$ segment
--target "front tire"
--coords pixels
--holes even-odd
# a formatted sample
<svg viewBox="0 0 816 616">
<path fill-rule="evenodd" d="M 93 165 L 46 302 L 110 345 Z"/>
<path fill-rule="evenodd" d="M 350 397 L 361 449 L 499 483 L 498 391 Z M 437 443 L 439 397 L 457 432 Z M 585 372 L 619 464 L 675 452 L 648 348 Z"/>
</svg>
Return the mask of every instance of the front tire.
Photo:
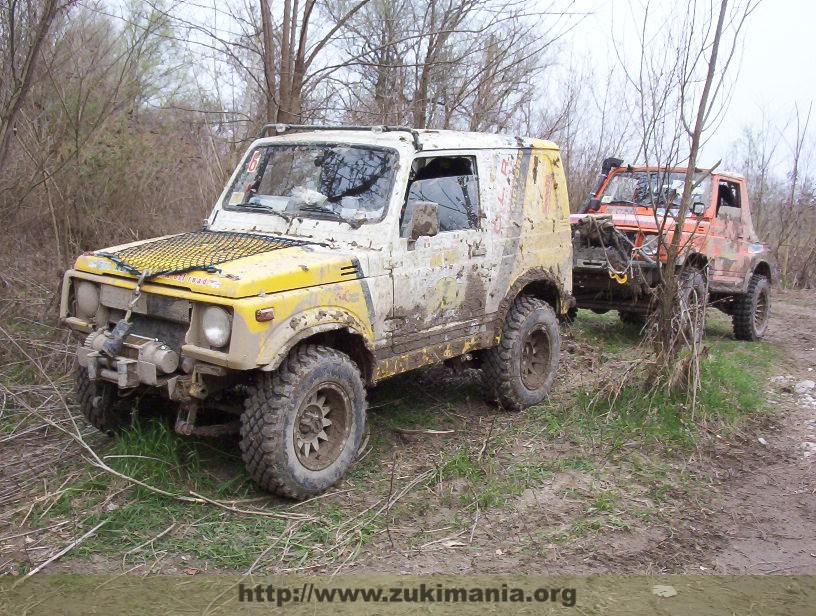
<svg viewBox="0 0 816 616">
<path fill-rule="evenodd" d="M 518 411 L 541 402 L 549 394 L 557 369 L 560 353 L 560 333 L 556 316 L 551 306 L 541 300 L 528 296 L 518 298 L 508 313 L 498 346 L 485 352 L 483 367 L 485 382 L 491 397 L 507 410 Z"/>
<path fill-rule="evenodd" d="M 117 387 L 111 383 L 99 380 L 93 381 L 89 378 L 87 370 L 77 365 L 75 372 L 75 393 L 76 399 L 82 413 L 88 422 L 99 431 L 111 435 L 130 425 L 132 412 L 132 398 L 121 398 Z"/>
<path fill-rule="evenodd" d="M 326 346 L 302 345 L 293 349 L 276 372 L 259 372 L 257 382 L 246 402 L 241 421 L 241 449 L 246 468 L 255 481 L 265 490 L 294 499 L 301 500 L 317 495 L 339 482 L 353 462 L 365 428 L 365 391 L 357 365 L 346 355 Z"/>
<path fill-rule="evenodd" d="M 771 301 L 770 292 L 770 281 L 766 276 L 759 274 L 754 274 L 751 279 L 746 293 L 735 297 L 732 313 L 732 322 L 735 338 L 748 341 L 757 341 L 762 339 L 766 332 L 770 316 Z"/>
</svg>

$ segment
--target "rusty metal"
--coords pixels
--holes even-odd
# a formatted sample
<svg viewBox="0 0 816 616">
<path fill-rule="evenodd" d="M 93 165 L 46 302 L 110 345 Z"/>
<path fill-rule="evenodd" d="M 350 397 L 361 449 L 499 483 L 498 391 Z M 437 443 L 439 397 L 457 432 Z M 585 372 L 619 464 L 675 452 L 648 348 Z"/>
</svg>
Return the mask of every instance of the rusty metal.
<svg viewBox="0 0 816 616">
<path fill-rule="evenodd" d="M 521 377 L 526 387 L 532 390 L 539 389 L 546 380 L 550 363 L 550 346 L 547 333 L 543 328 L 539 327 L 529 332 L 523 346 L 521 366 Z"/>
<path fill-rule="evenodd" d="M 411 134 L 416 151 L 422 151 L 422 144 L 420 140 L 420 132 L 413 128 L 406 126 L 382 125 L 309 125 L 287 124 L 265 124 L 259 133 L 258 138 L 263 138 L 267 136 L 270 130 L 274 130 L 277 136 L 288 131 L 370 131 L 374 133 L 399 132 L 406 132 Z"/>
<path fill-rule="evenodd" d="M 189 435 L 193 434 L 200 404 L 196 401 L 190 401 L 179 404 L 175 426 L 175 431 L 180 434 L 185 435 Z"/>
<path fill-rule="evenodd" d="M 195 436 L 210 437 L 216 437 L 239 433 L 240 429 L 240 420 L 236 420 L 221 424 L 213 424 L 201 426 L 194 426 L 192 429 L 191 435 Z"/>
<path fill-rule="evenodd" d="M 204 436 L 211 437 L 220 436 L 237 433 L 240 429 L 240 420 L 235 420 L 228 422 L 219 424 L 195 425 L 198 417 L 199 405 L 196 401 L 188 403 L 182 403 L 179 408 L 175 424 L 175 431 L 180 434 L 187 436 Z"/>
</svg>

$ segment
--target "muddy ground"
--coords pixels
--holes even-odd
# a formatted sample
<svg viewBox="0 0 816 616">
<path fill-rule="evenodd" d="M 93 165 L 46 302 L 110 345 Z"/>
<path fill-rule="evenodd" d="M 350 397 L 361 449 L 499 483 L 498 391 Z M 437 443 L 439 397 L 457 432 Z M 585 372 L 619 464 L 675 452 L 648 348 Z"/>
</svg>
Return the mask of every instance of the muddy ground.
<svg viewBox="0 0 816 616">
<path fill-rule="evenodd" d="M 145 514 L 157 516 L 154 526 L 131 525 L 92 539 L 47 566 L 44 571 L 143 574 L 253 571 L 352 573 L 534 573 L 551 574 L 630 573 L 816 574 L 816 390 L 806 382 L 816 380 L 816 334 L 812 328 L 816 292 L 776 292 L 766 344 L 776 349 L 772 369 L 756 372 L 767 392 L 766 411 L 727 427 L 712 422 L 692 449 L 680 451 L 632 431 L 619 443 L 603 432 L 577 431 L 549 410 L 511 415 L 501 413 L 475 396 L 474 374 L 453 374 L 441 367 L 402 377 L 369 393 L 371 442 L 349 477 L 333 493 L 302 506 L 235 488 L 237 508 L 305 517 L 286 525 L 286 550 L 266 550 L 276 535 L 269 519 L 230 514 L 216 506 L 188 515 L 182 503 L 171 510 L 162 500 Z M 88 468 L 76 443 L 33 425 L 0 439 L 0 453 L 6 461 L 0 499 L 0 572 L 18 575 L 42 563 L 92 527 L 96 520 L 140 505 L 132 486 L 96 472 L 87 481 Z M 597 386 L 597 380 L 614 379 L 619 370 L 610 353 L 580 331 L 565 331 L 561 366 L 551 405 L 574 391 Z M 239 457 L 206 457 L 213 444 L 204 445 L 196 472 L 226 483 L 243 472 Z M 112 440 L 84 428 L 87 442 L 103 454 L 110 451 Z M 721 314 L 706 335 L 729 339 L 727 321 Z M 614 318 L 601 324 L 610 342 L 619 336 L 620 324 Z M 71 481 L 86 481 L 71 499 L 58 496 Z M 212 542 L 230 544 L 223 552 L 247 551 L 239 556 L 213 551 Z M 195 539 L 206 525 L 216 529 L 210 539 Z M 53 404 L 53 392 L 42 383 L 44 403 Z M 634 345 L 638 333 L 631 331 L 623 344 Z M 218 447 L 237 449 L 227 438 Z"/>
<path fill-rule="evenodd" d="M 365 553 L 354 565 L 354 571 L 393 573 L 516 573 L 567 574 L 616 573 L 816 574 L 816 389 L 797 392 L 796 385 L 816 378 L 816 331 L 813 324 L 816 295 L 812 292 L 776 292 L 773 313 L 766 340 L 779 350 L 779 359 L 768 382 L 768 402 L 774 413 L 744 427 L 737 433 L 724 437 L 714 434 L 714 443 L 687 462 L 697 467 L 705 489 L 684 494 L 666 506 L 671 511 L 626 529 L 602 528 L 602 533 L 559 544 L 537 539 L 535 531 L 571 517 L 585 505 L 563 494 L 565 485 L 580 490 L 590 481 L 579 474 L 563 474 L 533 490 L 527 490 L 510 507 L 481 515 L 469 532 L 443 541 L 425 549 L 405 550 L 382 545 Z M 631 479 L 618 463 L 609 463 L 593 476 L 608 474 L 609 482 L 625 488 Z M 572 448 L 567 444 L 557 444 L 562 455 Z"/>
</svg>

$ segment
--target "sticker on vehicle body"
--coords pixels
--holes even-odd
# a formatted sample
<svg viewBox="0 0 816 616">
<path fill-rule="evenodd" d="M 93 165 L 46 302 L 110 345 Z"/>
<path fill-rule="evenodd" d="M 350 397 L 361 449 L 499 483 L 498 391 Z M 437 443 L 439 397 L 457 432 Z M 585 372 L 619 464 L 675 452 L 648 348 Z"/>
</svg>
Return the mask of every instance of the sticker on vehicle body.
<svg viewBox="0 0 816 616">
<path fill-rule="evenodd" d="M 244 197 L 244 193 L 240 191 L 234 191 L 230 196 L 229 205 L 240 205 L 243 201 Z"/>
<path fill-rule="evenodd" d="M 247 167 L 247 172 L 250 173 L 254 172 L 257 168 L 260 159 L 261 151 L 257 149 L 252 155 Z"/>
<path fill-rule="evenodd" d="M 91 260 L 88 265 L 94 269 L 106 271 L 111 270 L 112 264 L 110 261 L 95 260 Z"/>
<path fill-rule="evenodd" d="M 203 277 L 184 273 L 174 274 L 168 276 L 168 278 L 182 282 L 187 282 L 187 283 L 216 289 L 221 287 L 222 285 L 221 281 L 217 279 Z"/>
<path fill-rule="evenodd" d="M 611 206 L 606 208 L 606 214 L 614 214 L 631 215 L 634 211 L 633 207 L 619 207 Z"/>
</svg>

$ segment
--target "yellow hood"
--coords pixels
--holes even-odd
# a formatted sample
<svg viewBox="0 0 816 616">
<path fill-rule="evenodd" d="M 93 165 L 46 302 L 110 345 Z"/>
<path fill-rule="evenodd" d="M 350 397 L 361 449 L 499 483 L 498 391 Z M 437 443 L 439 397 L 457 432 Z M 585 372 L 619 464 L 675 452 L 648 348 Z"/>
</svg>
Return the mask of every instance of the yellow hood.
<svg viewBox="0 0 816 616">
<path fill-rule="evenodd" d="M 362 277 L 358 265 L 352 254 L 330 250 L 318 245 L 306 244 L 294 246 L 285 246 L 215 264 L 210 272 L 203 268 L 166 274 L 151 278 L 150 283 L 184 288 L 193 292 L 231 298 L 240 298 L 333 283 Z M 76 270 L 96 274 L 138 278 L 135 272 L 129 271 L 118 257 L 129 249 L 139 248 L 139 257 L 145 262 L 157 263 L 160 271 L 182 269 L 179 265 L 185 265 L 165 256 L 166 248 L 160 241 L 167 238 L 159 238 L 86 254 L 79 257 L 75 265 Z M 196 261 L 188 259 L 187 266 Z M 191 253 L 195 248 L 188 248 Z"/>
</svg>

